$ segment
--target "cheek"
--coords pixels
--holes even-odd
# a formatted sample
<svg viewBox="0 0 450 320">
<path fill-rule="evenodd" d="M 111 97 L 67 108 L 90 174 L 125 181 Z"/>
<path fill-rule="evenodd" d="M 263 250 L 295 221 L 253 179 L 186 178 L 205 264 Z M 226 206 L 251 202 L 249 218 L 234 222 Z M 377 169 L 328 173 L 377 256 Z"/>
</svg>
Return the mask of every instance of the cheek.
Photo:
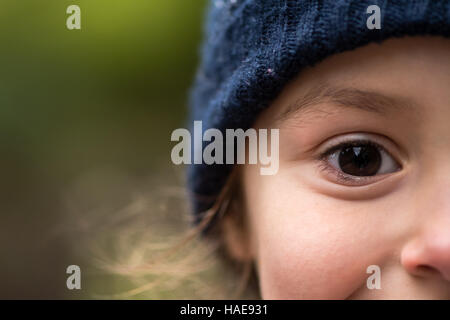
<svg viewBox="0 0 450 320">
<path fill-rule="evenodd" d="M 263 299 L 344 299 L 366 283 L 367 276 L 366 269 L 370 264 L 381 264 L 387 255 L 386 246 L 381 245 L 379 235 L 380 217 L 373 220 L 371 212 L 379 210 L 379 206 L 375 205 L 371 206 L 340 202 L 311 192 L 307 189 L 289 184 L 290 179 L 280 174 L 263 180 L 247 192 L 249 214 L 256 244 L 255 248 L 262 295 Z"/>
<path fill-rule="evenodd" d="M 288 210 L 292 213 L 285 215 L 287 203 L 275 205 L 270 211 L 280 213 L 275 224 L 266 219 L 261 225 L 259 259 L 261 288 L 263 297 L 267 299 L 335 299 L 344 298 L 360 286 L 363 274 L 362 269 L 354 264 L 358 257 L 358 249 L 352 241 L 356 235 L 350 230 L 338 226 L 332 221 L 322 222 L 320 218 L 323 208 L 304 200 L 303 205 L 296 205 L 295 209 Z"/>
</svg>

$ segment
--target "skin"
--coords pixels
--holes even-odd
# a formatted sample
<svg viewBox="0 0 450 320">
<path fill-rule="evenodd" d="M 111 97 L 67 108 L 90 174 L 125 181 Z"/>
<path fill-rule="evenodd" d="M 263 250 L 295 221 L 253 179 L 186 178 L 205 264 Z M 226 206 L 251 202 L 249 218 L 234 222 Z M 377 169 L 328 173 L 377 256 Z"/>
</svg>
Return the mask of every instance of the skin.
<svg viewBox="0 0 450 320">
<path fill-rule="evenodd" d="M 270 107 L 257 118 L 255 128 L 280 128 L 280 161 L 278 174 L 268 176 L 260 175 L 259 165 L 246 165 L 240 168 L 244 202 L 243 207 L 247 223 L 244 235 L 236 236 L 242 245 L 233 244 L 233 250 L 240 259 L 252 259 L 256 265 L 262 298 L 267 299 L 450 299 L 450 41 L 445 39 L 420 37 L 393 39 L 336 55 L 304 71 L 286 87 Z M 394 171 L 354 181 L 337 179 L 339 168 L 324 170 L 327 161 L 318 159 L 323 149 L 341 138 L 363 137 L 378 142 L 399 167 Z M 296 101 L 300 101 L 323 84 L 336 88 L 375 92 L 386 99 L 385 109 L 377 112 L 340 105 L 326 99 L 311 102 L 302 109 L 288 112 Z M 381 268 L 381 290 L 368 290 L 366 283 L 370 274 L 365 271 L 372 264 Z"/>
</svg>

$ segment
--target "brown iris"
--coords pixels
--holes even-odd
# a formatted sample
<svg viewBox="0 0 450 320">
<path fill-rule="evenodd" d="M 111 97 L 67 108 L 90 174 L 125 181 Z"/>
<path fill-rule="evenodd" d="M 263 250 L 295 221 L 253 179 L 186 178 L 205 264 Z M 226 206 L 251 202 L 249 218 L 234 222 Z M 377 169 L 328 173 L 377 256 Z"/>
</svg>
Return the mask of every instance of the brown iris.
<svg viewBox="0 0 450 320">
<path fill-rule="evenodd" d="M 340 168 L 344 173 L 355 176 L 371 176 L 375 175 L 379 171 L 382 162 L 382 158 L 379 150 L 377 147 L 370 145 L 361 145 L 357 146 L 352 146 L 344 147 L 339 154 L 338 160 Z"/>
</svg>

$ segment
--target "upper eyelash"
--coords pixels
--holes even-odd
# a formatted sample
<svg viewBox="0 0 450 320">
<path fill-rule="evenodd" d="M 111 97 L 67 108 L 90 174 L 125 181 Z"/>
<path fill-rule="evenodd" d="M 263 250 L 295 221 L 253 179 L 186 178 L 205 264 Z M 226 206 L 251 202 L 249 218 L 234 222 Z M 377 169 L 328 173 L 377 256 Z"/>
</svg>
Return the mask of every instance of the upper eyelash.
<svg viewBox="0 0 450 320">
<path fill-rule="evenodd" d="M 344 141 L 336 145 L 331 147 L 319 155 L 319 160 L 323 160 L 336 151 L 345 147 L 352 146 L 360 146 L 361 144 L 375 146 L 378 150 L 382 151 L 387 152 L 386 149 L 379 144 L 373 141 L 365 139 L 358 139 L 354 140 Z M 389 151 L 388 154 L 390 154 Z"/>
</svg>

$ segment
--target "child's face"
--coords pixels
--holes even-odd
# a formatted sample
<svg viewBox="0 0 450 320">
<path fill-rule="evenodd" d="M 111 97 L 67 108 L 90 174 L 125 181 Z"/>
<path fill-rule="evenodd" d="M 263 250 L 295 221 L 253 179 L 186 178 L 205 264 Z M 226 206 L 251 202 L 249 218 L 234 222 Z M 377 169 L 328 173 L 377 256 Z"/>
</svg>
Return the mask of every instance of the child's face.
<svg viewBox="0 0 450 320">
<path fill-rule="evenodd" d="M 257 120 L 257 128 L 280 128 L 280 166 L 277 175 L 261 176 L 258 166 L 248 164 L 243 171 L 244 196 L 249 223 L 252 253 L 257 265 L 262 295 L 265 299 L 413 299 L 417 298 L 450 299 L 450 41 L 436 38 L 409 38 L 392 40 L 336 55 L 302 73 Z M 372 264 L 381 268 L 381 289 L 368 290 L 366 282 L 370 275 L 366 271 Z"/>
</svg>

